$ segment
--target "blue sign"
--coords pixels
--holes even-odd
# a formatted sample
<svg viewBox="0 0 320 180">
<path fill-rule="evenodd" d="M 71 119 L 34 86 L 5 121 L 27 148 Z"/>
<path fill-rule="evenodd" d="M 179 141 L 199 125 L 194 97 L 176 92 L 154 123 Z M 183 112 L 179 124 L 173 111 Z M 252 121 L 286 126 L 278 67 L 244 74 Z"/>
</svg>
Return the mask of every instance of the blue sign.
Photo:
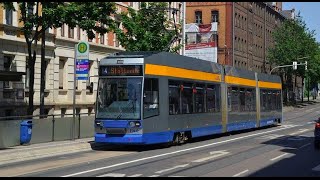
<svg viewBox="0 0 320 180">
<path fill-rule="evenodd" d="M 77 80 L 88 80 L 89 68 L 89 60 L 87 59 L 77 59 L 76 62 L 76 76 Z"/>
</svg>

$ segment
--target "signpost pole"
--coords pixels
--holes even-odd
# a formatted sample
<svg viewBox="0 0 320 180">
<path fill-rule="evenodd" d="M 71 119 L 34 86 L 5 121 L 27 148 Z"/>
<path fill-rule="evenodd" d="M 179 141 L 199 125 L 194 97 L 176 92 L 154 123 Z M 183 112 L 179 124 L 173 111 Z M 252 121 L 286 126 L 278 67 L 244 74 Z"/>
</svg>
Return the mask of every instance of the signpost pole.
<svg viewBox="0 0 320 180">
<path fill-rule="evenodd" d="M 88 42 L 86 42 L 82 41 L 75 45 L 75 49 L 74 68 L 74 79 L 73 98 L 73 119 L 71 129 L 71 139 L 73 140 L 75 139 L 75 135 L 76 129 L 75 131 L 76 119 L 76 110 L 75 106 L 76 100 L 76 86 L 77 80 L 88 80 L 89 62 L 89 46 Z M 80 136 L 80 131 L 78 135 Z M 79 126 L 80 128 L 80 123 Z"/>
<path fill-rule="evenodd" d="M 76 43 L 75 47 L 75 51 L 74 66 L 74 80 L 73 95 L 73 119 L 71 129 L 71 139 L 74 140 L 75 138 L 74 139 L 75 135 L 75 109 L 76 93 L 76 72 L 77 58 L 76 60 L 77 56 L 77 46 L 78 46 Z"/>
</svg>

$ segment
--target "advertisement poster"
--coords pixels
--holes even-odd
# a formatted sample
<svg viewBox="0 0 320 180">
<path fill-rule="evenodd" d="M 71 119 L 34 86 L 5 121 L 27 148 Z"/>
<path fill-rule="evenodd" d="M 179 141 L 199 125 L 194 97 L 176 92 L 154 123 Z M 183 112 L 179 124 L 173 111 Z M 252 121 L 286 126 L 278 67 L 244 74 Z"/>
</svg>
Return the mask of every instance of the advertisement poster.
<svg viewBox="0 0 320 180">
<path fill-rule="evenodd" d="M 198 24 L 193 23 L 191 24 L 186 24 L 185 33 L 186 31 L 186 37 L 185 56 L 191 57 L 209 61 L 213 62 L 217 62 L 217 43 L 216 39 L 217 29 L 217 23 L 205 24 L 198 25 Z"/>
</svg>

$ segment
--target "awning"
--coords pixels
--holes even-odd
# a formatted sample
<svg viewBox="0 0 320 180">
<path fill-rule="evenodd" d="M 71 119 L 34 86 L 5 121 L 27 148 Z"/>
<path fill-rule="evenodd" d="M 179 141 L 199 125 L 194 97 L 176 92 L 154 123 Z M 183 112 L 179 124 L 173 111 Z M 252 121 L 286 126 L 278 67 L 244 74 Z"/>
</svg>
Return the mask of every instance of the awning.
<svg viewBox="0 0 320 180">
<path fill-rule="evenodd" d="M 25 72 L 21 72 L 7 71 L 0 70 L 0 81 L 21 81 L 22 77 L 22 75 L 23 75 L 27 74 Z"/>
</svg>

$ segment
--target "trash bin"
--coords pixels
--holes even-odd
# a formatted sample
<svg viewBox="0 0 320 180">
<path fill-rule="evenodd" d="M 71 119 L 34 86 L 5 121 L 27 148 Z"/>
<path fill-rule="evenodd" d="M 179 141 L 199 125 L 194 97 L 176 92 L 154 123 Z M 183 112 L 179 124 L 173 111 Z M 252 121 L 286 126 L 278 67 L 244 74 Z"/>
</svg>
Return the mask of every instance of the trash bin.
<svg viewBox="0 0 320 180">
<path fill-rule="evenodd" d="M 31 139 L 32 131 L 32 121 L 30 120 L 25 120 L 20 123 L 20 142 L 21 146 L 23 144 L 29 143 Z"/>
</svg>

